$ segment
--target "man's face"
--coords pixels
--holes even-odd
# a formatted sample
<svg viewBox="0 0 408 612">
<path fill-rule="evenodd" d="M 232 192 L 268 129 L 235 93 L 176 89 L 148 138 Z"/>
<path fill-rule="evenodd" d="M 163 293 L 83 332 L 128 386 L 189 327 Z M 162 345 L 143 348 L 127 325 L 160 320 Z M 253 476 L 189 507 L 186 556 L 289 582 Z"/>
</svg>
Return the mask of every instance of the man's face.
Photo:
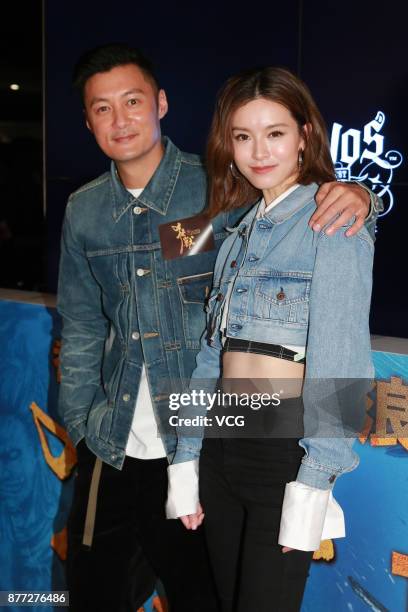
<svg viewBox="0 0 408 612">
<path fill-rule="evenodd" d="M 101 72 L 94 75 L 86 82 L 84 92 L 84 100 L 87 126 L 94 135 L 98 144 L 104 153 L 120 165 L 133 161 L 141 161 L 161 147 L 160 119 L 167 113 L 167 100 L 163 90 L 156 92 L 153 85 L 144 75 L 138 66 L 131 64 L 127 64 L 113 68 L 107 72 Z"/>
</svg>

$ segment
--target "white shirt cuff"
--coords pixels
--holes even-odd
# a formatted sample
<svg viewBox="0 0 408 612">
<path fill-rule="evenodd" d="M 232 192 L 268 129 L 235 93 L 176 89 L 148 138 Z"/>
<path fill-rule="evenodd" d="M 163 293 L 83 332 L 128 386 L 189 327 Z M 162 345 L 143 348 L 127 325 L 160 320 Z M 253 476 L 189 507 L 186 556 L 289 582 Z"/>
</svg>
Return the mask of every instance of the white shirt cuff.
<svg viewBox="0 0 408 612">
<path fill-rule="evenodd" d="M 191 514 L 196 514 L 199 502 L 198 487 L 198 459 L 169 465 L 167 469 L 168 475 L 168 493 L 166 505 L 166 518 L 172 519 Z"/>
<path fill-rule="evenodd" d="M 319 549 L 322 540 L 345 537 L 345 527 L 343 511 L 333 496 L 331 490 L 323 490 L 312 487 L 299 482 L 291 482 L 286 485 L 282 511 L 278 543 L 283 546 L 305 551 L 314 551 Z"/>
</svg>

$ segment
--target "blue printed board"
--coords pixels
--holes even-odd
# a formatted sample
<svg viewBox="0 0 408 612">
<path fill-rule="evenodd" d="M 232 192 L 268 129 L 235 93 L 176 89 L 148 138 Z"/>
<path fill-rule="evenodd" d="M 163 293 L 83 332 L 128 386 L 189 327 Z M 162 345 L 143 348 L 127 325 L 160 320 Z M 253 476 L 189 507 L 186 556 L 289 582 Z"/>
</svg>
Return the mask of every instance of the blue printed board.
<svg viewBox="0 0 408 612">
<path fill-rule="evenodd" d="M 58 341 L 60 337 L 60 322 L 54 308 L 10 301 L 0 301 L 0 590 L 64 590 L 64 559 L 66 552 L 66 534 L 65 527 L 72 495 L 72 472 L 76 457 L 56 414 Z M 328 610 L 360 612 L 371 610 L 397 612 L 408 610 L 408 434 L 405 440 L 388 438 L 373 445 L 370 438 L 355 442 L 361 460 L 359 468 L 336 483 L 335 496 L 346 515 L 347 539 L 326 543 L 316 556 L 321 558 L 313 562 L 301 612 L 315 612 Z M 389 386 L 390 392 L 403 389 L 408 382 L 408 356 L 389 353 L 373 352 L 377 380 Z M 144 612 L 150 612 L 161 607 L 153 596 L 144 606 Z M 37 606 L 38 612 L 49 611 L 51 607 Z"/>
</svg>

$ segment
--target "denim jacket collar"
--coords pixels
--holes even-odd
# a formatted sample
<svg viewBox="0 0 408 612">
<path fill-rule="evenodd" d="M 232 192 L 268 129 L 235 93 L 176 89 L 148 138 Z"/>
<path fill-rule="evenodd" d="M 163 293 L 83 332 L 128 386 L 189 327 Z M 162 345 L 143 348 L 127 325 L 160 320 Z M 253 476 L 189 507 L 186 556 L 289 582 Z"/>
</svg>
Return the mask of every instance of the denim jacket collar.
<svg viewBox="0 0 408 612">
<path fill-rule="evenodd" d="M 299 187 L 291 193 L 268 212 L 265 214 L 265 218 L 268 219 L 274 223 L 280 223 L 285 221 L 291 217 L 304 207 L 304 205 L 313 199 L 319 187 L 315 182 L 309 185 L 299 185 Z"/>
<path fill-rule="evenodd" d="M 169 138 L 163 137 L 162 139 L 165 149 L 163 157 L 153 176 L 142 192 L 138 199 L 140 203 L 156 211 L 164 216 L 167 212 L 180 169 L 181 161 L 181 153 L 177 147 L 173 144 Z M 126 188 L 121 181 L 114 162 L 112 160 L 110 170 L 110 179 L 113 210 L 113 217 L 116 223 L 122 215 L 135 200 L 135 199 Z"/>
</svg>

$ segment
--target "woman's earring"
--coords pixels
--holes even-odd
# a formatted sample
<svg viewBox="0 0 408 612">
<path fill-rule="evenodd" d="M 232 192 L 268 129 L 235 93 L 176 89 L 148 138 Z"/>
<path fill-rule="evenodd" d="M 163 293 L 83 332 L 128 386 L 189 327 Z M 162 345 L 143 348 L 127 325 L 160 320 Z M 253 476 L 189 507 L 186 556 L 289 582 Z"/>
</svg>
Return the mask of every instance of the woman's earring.
<svg viewBox="0 0 408 612">
<path fill-rule="evenodd" d="M 300 170 L 303 164 L 304 158 L 303 150 L 301 148 L 298 152 L 298 166 Z"/>
<path fill-rule="evenodd" d="M 235 163 L 232 161 L 231 160 L 229 167 L 231 173 L 234 179 L 238 179 L 238 181 L 241 177 L 239 173 L 238 174 L 236 170 Z"/>
</svg>

